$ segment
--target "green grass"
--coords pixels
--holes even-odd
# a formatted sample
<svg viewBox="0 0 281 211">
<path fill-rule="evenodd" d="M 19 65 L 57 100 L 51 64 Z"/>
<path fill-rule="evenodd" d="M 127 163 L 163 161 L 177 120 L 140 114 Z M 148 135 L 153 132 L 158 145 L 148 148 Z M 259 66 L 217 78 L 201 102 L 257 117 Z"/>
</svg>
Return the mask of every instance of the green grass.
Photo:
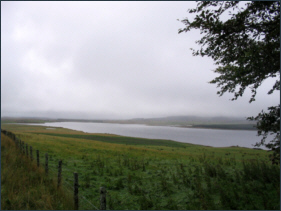
<svg viewBox="0 0 281 211">
<path fill-rule="evenodd" d="M 79 194 L 83 195 L 95 207 L 99 208 L 99 187 L 104 186 L 107 190 L 107 209 L 123 210 L 127 209 L 136 210 L 144 209 L 153 210 L 190 209 L 194 210 L 203 209 L 280 209 L 280 166 L 272 165 L 267 158 L 272 152 L 237 147 L 219 148 L 209 147 L 163 140 L 144 139 L 119 136 L 107 134 L 93 134 L 60 128 L 50 130 L 46 127 L 35 126 L 3 124 L 1 128 L 13 132 L 22 140 L 40 151 L 40 160 L 44 162 L 44 154 L 48 151 L 50 169 L 53 169 L 55 176 L 58 160 L 63 159 L 63 186 L 73 185 L 73 172 L 79 172 Z M 88 203 L 81 201 L 80 209 L 95 209 Z"/>
<path fill-rule="evenodd" d="M 60 210 L 73 209 L 73 204 L 72 195 L 66 193 L 64 189 L 61 188 L 57 189 L 56 183 L 56 179 L 45 175 L 43 168 L 37 168 L 34 162 L 32 162 L 20 153 L 11 139 L 1 133 L 1 210 L 36 210 L 40 209 L 47 210 Z"/>
<path fill-rule="evenodd" d="M 121 136 L 112 136 L 96 135 L 68 134 L 45 133 L 44 133 L 35 133 L 37 134 L 62 137 L 70 138 L 83 139 L 99 141 L 109 143 L 121 144 L 130 145 L 140 145 L 144 146 L 145 145 L 154 146 L 158 146 L 177 147 L 186 147 L 186 144 L 183 144 L 178 142 L 166 140 L 153 139 L 137 138 Z"/>
</svg>

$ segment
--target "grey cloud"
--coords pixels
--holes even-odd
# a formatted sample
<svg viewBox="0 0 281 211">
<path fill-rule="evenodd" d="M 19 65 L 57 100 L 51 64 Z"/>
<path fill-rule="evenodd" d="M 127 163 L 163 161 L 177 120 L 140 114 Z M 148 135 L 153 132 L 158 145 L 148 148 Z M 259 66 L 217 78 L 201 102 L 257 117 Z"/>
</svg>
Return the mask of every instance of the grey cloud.
<svg viewBox="0 0 281 211">
<path fill-rule="evenodd" d="M 227 94 L 221 98 L 216 95 L 217 87 L 207 83 L 217 75 L 211 71 L 216 68 L 210 58 L 193 57 L 190 48 L 198 48 L 195 43 L 201 34 L 197 31 L 178 35 L 177 30 L 184 25 L 176 20 L 188 16 L 187 9 L 194 6 L 196 2 L 1 2 L 2 57 L 1 58 L 1 115 L 29 115 L 78 118 L 117 118 L 152 117 L 174 115 L 227 115 L 250 116 L 269 106 L 276 104 L 281 100 L 278 94 L 267 96 L 266 91 L 273 81 L 265 83 L 258 94 L 256 103 L 248 104 L 250 94 L 247 90 L 246 96 L 234 102 L 228 101 L 233 95 Z"/>
</svg>

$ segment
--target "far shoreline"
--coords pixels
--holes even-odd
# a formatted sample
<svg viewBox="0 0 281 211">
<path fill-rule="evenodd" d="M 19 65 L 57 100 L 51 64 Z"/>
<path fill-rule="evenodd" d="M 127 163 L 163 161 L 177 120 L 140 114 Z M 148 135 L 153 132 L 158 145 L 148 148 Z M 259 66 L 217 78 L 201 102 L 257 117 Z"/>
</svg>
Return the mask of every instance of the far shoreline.
<svg viewBox="0 0 281 211">
<path fill-rule="evenodd" d="M 50 124 L 55 123 L 68 123 L 66 122 L 73 123 L 94 123 L 96 122 L 91 122 L 71 121 L 59 121 L 53 122 L 55 121 L 52 122 L 47 122 L 41 123 L 43 122 L 30 123 L 32 122 L 24 123 L 6 123 L 4 124 L 17 125 L 31 125 L 48 128 L 49 131 L 51 131 L 51 128 L 63 128 L 81 132 L 86 133 L 91 133 L 108 134 L 131 137 L 147 138 L 151 138 L 152 137 L 139 136 L 135 136 L 131 134 L 130 135 L 126 134 L 122 134 L 114 133 L 112 130 L 111 132 L 101 131 L 91 132 L 79 129 L 75 129 L 70 127 L 62 127 L 58 125 L 48 125 L 48 123 Z M 202 130 L 211 129 L 213 134 L 219 133 L 220 134 L 219 130 L 222 131 L 235 131 L 234 133 L 236 134 L 236 130 L 237 131 L 239 135 L 239 131 L 243 132 L 244 131 L 249 131 L 250 133 L 250 130 L 238 130 L 232 129 L 234 130 L 226 129 L 212 128 L 196 127 L 188 126 L 182 127 L 179 125 L 159 125 L 139 124 L 135 123 L 131 124 L 125 123 L 117 123 L 109 122 L 111 123 L 106 123 L 108 124 L 131 125 L 136 125 L 148 127 L 154 126 L 155 127 L 167 127 L 171 128 L 194 129 L 199 129 L 197 133 L 200 133 L 200 129 Z M 177 142 L 188 143 L 206 146 L 213 147 L 242 147 L 259 150 L 260 149 L 266 150 L 266 149 L 253 146 L 253 144 L 250 146 L 244 146 L 243 144 L 239 143 L 235 144 L 235 142 L 227 146 L 228 145 L 222 146 L 213 146 L 205 143 L 205 144 L 197 142 L 196 143 L 173 139 L 169 138 L 169 139 L 161 137 L 162 138 L 156 138 L 156 139 L 160 139 L 171 140 Z M 165 129 L 166 128 L 162 128 L 162 130 Z M 188 133 L 188 129 L 186 132 Z M 154 138 L 151 139 L 155 139 L 155 137 Z"/>
<path fill-rule="evenodd" d="M 55 120 L 47 121 L 43 120 L 35 121 L 29 120 L 31 121 L 23 121 L 25 120 L 17 121 L 2 121 L 1 119 L 1 124 L 34 124 L 57 123 L 67 122 L 84 123 L 98 123 L 119 124 L 137 125 L 156 126 L 173 127 L 180 128 L 184 128 L 201 129 L 222 130 L 227 130 L 248 131 L 257 131 L 254 124 L 195 124 L 183 125 L 177 124 L 179 125 L 161 124 L 138 123 L 124 122 L 117 122 L 119 121 L 114 122 L 105 120 L 103 121 L 90 121 L 84 120 L 86 121 L 78 120 L 79 121 L 72 120 L 68 121 L 68 120 L 63 121 L 59 120 L 59 121 Z M 249 127 L 252 126 L 252 128 Z"/>
</svg>

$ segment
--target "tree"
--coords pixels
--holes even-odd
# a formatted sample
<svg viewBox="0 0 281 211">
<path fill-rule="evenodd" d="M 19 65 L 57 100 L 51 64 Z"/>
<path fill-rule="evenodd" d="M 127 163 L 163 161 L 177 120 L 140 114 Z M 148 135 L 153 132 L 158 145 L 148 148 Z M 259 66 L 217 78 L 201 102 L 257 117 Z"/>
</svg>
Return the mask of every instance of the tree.
<svg viewBox="0 0 281 211">
<path fill-rule="evenodd" d="M 228 1 L 202 1 L 197 3 L 197 8 L 187 10 L 191 14 L 196 14 L 195 18 L 191 21 L 187 18 L 180 21 L 185 24 L 185 28 L 179 29 L 179 33 L 187 32 L 193 29 L 200 29 L 200 33 L 204 36 L 199 40 L 195 42 L 202 47 L 198 50 L 193 50 L 193 56 L 207 56 L 212 58 L 218 67 L 213 71 L 221 75 L 209 82 L 216 85 L 221 89 L 216 93 L 220 96 L 227 92 L 233 93 L 234 97 L 230 100 L 235 100 L 242 95 L 247 87 L 251 89 L 252 95 L 249 102 L 255 101 L 255 97 L 257 92 L 257 88 L 261 85 L 263 81 L 269 78 L 277 78 L 270 91 L 269 89 L 267 94 L 271 94 L 275 91 L 280 90 L 280 1 L 254 1 L 250 2 Z M 257 120 L 258 135 L 263 136 L 262 140 L 256 146 L 262 145 L 274 151 L 275 158 L 280 156 L 280 105 L 269 107 L 267 114 L 263 111 L 255 117 L 249 117 L 248 120 Z M 273 134 L 274 136 L 270 143 L 264 142 L 269 134 Z M 228 18 L 225 17 L 228 13 Z"/>
</svg>

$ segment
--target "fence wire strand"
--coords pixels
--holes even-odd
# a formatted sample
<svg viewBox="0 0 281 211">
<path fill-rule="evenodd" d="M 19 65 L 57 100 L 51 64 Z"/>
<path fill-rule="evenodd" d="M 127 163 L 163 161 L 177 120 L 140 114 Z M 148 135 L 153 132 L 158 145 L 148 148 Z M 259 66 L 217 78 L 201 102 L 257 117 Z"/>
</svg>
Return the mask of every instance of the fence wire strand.
<svg viewBox="0 0 281 211">
<path fill-rule="evenodd" d="M 74 180 L 70 175 L 75 171 L 66 167 L 66 164 L 62 163 L 62 180 L 61 186 L 63 186 L 64 190 L 65 190 L 70 193 L 73 193 L 73 188 L 74 190 L 73 184 L 68 183 L 70 182 L 74 182 Z M 49 172 L 49 176 L 55 177 L 53 178 L 57 180 L 57 178 L 58 172 L 55 170 L 58 170 L 58 163 L 59 159 L 51 153 L 49 155 L 48 168 Z M 100 210 L 83 195 L 79 193 L 80 205 L 80 209 Z M 181 167 L 189 167 L 181 163 L 176 161 L 175 163 L 164 163 L 160 162 L 152 165 L 150 164 L 152 167 L 165 166 L 174 166 L 181 165 Z M 20 139 L 16 137 L 13 133 L 7 131 L 3 133 L 15 141 L 17 147 L 20 152 L 24 149 L 25 152 L 25 147 L 23 149 L 19 148 L 19 143 Z M 45 153 L 47 152 L 40 151 L 39 154 L 40 166 L 44 168 L 45 166 Z M 33 161 L 31 162 L 37 162 L 36 148 L 32 148 L 33 150 Z M 75 162 L 75 167 L 76 169 L 76 165 L 79 165 L 79 167 L 83 167 L 92 168 L 92 164 L 88 165 L 84 165 L 76 164 Z M 137 185 L 137 183 L 133 181 L 133 185 Z M 128 199 L 130 201 L 134 199 Z M 26 155 L 26 152 L 23 154 Z M 64 172 L 67 174 L 63 174 Z M 3 132 L 3 130 L 0 131 Z M 30 159 L 30 154 L 29 157 Z"/>
<path fill-rule="evenodd" d="M 55 159 L 52 156 L 54 155 L 49 155 L 48 166 L 48 175 L 53 177 L 55 178 L 52 178 L 57 180 L 56 175 L 57 177 L 58 172 L 54 170 L 54 168 L 58 168 L 57 164 L 59 160 Z M 81 194 L 79 194 L 80 202 L 80 206 L 79 209 L 84 209 L 89 208 L 89 210 L 100 210 L 84 196 Z M 18 142 L 22 139 L 17 138 L 12 132 L 6 131 L 1 129 L 1 132 L 5 135 L 11 138 L 16 144 L 16 146 L 20 153 L 24 148 L 24 155 L 26 155 L 26 149 L 25 147 L 20 149 L 20 142 Z M 73 185 L 69 184 L 66 180 L 67 179 L 63 179 L 61 184 L 64 188 L 64 190 L 69 192 L 70 193 L 74 192 L 73 191 Z M 39 158 L 40 162 L 39 166 L 45 168 L 45 154 L 46 152 L 39 151 Z M 37 160 L 36 149 L 32 147 L 33 151 L 33 161 L 31 162 L 37 162 Z M 74 171 L 67 168 L 63 168 L 62 171 L 70 172 Z M 67 178 L 68 181 L 74 181 L 74 179 Z M 83 165 L 83 167 L 91 167 L 88 165 Z M 27 157 L 30 158 L 30 155 Z M 23 144 L 26 145 L 26 144 L 27 143 Z"/>
</svg>

